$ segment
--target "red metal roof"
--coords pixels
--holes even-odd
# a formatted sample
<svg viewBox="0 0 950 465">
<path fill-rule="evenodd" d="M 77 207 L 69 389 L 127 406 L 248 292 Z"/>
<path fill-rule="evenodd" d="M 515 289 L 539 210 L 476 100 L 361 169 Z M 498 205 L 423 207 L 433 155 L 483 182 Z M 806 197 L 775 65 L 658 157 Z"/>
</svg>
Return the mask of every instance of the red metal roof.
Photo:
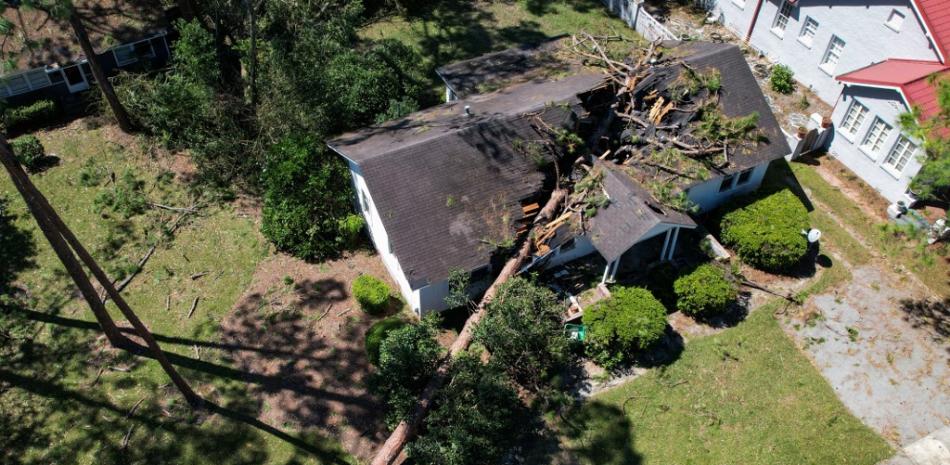
<svg viewBox="0 0 950 465">
<path fill-rule="evenodd" d="M 938 50 L 942 62 L 946 63 L 950 54 L 950 1 L 946 0 L 914 0 L 912 3 L 925 25 Z"/>
<path fill-rule="evenodd" d="M 935 73 L 950 75 L 950 66 L 932 61 L 897 59 L 889 59 L 836 77 L 841 82 L 879 87 L 892 88 L 901 92 L 908 105 L 919 107 L 925 120 L 939 112 L 936 93 L 928 78 Z"/>
</svg>

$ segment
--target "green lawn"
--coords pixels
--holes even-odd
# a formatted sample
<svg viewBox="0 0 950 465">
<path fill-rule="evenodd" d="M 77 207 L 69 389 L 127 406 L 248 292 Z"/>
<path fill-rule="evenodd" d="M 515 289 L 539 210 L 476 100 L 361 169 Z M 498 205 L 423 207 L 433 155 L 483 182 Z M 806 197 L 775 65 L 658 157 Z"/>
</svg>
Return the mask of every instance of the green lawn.
<svg viewBox="0 0 950 465">
<path fill-rule="evenodd" d="M 679 359 L 666 368 L 654 369 L 640 378 L 596 396 L 568 418 L 564 424 L 569 446 L 584 464 L 770 464 L 853 464 L 872 465 L 892 454 L 891 448 L 877 435 L 848 412 L 822 377 L 786 336 L 770 311 L 761 308 L 739 325 L 720 334 L 690 341 Z"/>
<path fill-rule="evenodd" d="M 832 215 L 866 241 L 868 245 L 896 264 L 902 264 L 933 291 L 941 295 L 950 295 L 950 282 L 947 278 L 948 264 L 939 249 L 927 249 L 918 240 L 895 236 L 882 230 L 881 224 L 878 220 L 870 218 L 844 194 L 821 178 L 814 167 L 804 163 L 792 163 L 791 168 L 801 185 L 808 189 L 812 197 L 829 210 L 819 213 L 825 215 Z M 942 253 L 946 253 L 945 247 Z"/>
<path fill-rule="evenodd" d="M 411 18 L 393 17 L 370 24 L 361 31 L 361 37 L 368 39 L 396 39 L 416 48 L 421 54 L 427 67 L 431 69 L 464 59 L 526 43 L 537 43 L 549 37 L 586 31 L 597 35 L 622 34 L 632 39 L 638 35 L 622 21 L 608 12 L 600 1 L 594 0 L 525 0 L 478 2 L 459 0 L 448 0 Z M 430 75 L 434 98 L 441 96 L 441 82 L 433 71 Z"/>
<path fill-rule="evenodd" d="M 0 247 L 17 247 L 34 266 L 21 271 L 15 281 L 28 292 L 24 302 L 5 306 L 0 301 L 0 321 L 4 334 L 17 334 L 29 344 L 0 342 L 0 462 L 101 464 L 120 463 L 244 464 L 351 463 L 339 445 L 310 432 L 274 429 L 255 420 L 263 406 L 248 394 L 248 385 L 214 345 L 219 342 L 218 325 L 247 286 L 259 262 L 268 255 L 268 247 L 252 219 L 240 217 L 228 204 L 212 202 L 171 236 L 162 232 L 179 213 L 151 208 L 128 219 L 95 205 L 95 198 L 113 190 L 110 172 L 121 178 L 127 170 L 144 183 L 143 193 L 149 201 L 175 206 L 190 206 L 194 201 L 188 187 L 178 182 L 151 157 L 109 141 L 102 130 L 60 129 L 38 134 L 49 152 L 61 158 L 57 166 L 30 176 L 82 242 L 114 277 L 128 272 L 152 244 L 157 249 L 144 269 L 123 293 L 140 318 L 152 329 L 167 352 L 172 352 L 182 374 L 204 396 L 228 408 L 223 415 L 194 414 L 185 407 L 156 362 L 106 348 L 89 309 L 73 292 L 74 287 L 4 172 L 0 177 L 0 196 L 9 200 L 9 211 L 18 216 L 13 228 L 25 234 L 0 235 Z M 195 296 L 201 298 L 193 316 L 186 316 Z"/>
</svg>

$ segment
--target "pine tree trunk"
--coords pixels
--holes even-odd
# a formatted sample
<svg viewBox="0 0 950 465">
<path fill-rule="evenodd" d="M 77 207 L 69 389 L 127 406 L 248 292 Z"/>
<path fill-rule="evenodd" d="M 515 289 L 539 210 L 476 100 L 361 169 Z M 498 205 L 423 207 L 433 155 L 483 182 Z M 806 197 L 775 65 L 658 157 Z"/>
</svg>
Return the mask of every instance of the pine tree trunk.
<svg viewBox="0 0 950 465">
<path fill-rule="evenodd" d="M 390 465 L 396 462 L 406 445 L 416 434 L 430 408 L 435 395 L 446 381 L 453 359 L 469 346 L 473 335 L 473 331 L 485 315 L 487 306 L 496 295 L 501 285 L 517 274 L 522 265 L 531 253 L 533 244 L 531 239 L 534 228 L 526 236 L 522 246 L 514 257 L 508 260 L 498 276 L 485 293 L 475 311 L 466 321 L 458 336 L 450 347 L 448 356 L 444 358 L 421 394 L 408 419 L 400 422 L 385 443 L 381 447 L 372 461 L 370 465 Z M 546 203 L 538 220 L 550 219 L 559 204 L 567 198 L 567 191 L 559 189 L 554 192 Z M 541 221 L 535 221 L 535 226 Z"/>
<path fill-rule="evenodd" d="M 87 59 L 97 84 L 111 109 L 122 131 L 128 133 L 133 131 L 133 126 L 130 118 L 124 107 L 119 100 L 111 83 L 103 71 L 99 62 L 95 51 L 90 41 L 85 27 L 78 13 L 74 9 L 70 11 L 69 22 L 80 45 Z"/>
<path fill-rule="evenodd" d="M 112 346 L 118 348 L 128 348 L 134 345 L 129 339 L 122 334 L 109 314 L 89 278 L 61 235 L 57 233 L 54 226 L 22 179 L 29 179 L 15 159 L 5 139 L 0 138 L 0 161 L 6 169 L 17 189 L 23 198 L 42 232 L 50 243 L 56 254 L 79 289 L 81 294 L 88 304 L 104 333 Z"/>
<path fill-rule="evenodd" d="M 70 250 L 65 249 L 66 254 L 60 254 L 67 243 L 79 256 L 139 335 L 145 342 L 150 353 L 156 359 L 191 406 L 196 408 L 202 406 L 202 399 L 194 392 L 169 361 L 151 333 L 124 300 L 105 273 L 58 215 L 42 194 L 33 184 L 21 167 L 14 161 L 9 146 L 4 139 L 0 137 L 0 157 L 38 222 L 54 247 L 67 269 L 78 269 L 82 279 L 76 281 L 83 291 L 84 296 L 91 306 L 99 307 L 114 328 L 114 323 L 109 319 L 102 302 Z M 133 348 L 134 344 L 122 335 L 129 345 L 125 348 Z M 86 292 L 91 292 L 91 301 Z"/>
</svg>

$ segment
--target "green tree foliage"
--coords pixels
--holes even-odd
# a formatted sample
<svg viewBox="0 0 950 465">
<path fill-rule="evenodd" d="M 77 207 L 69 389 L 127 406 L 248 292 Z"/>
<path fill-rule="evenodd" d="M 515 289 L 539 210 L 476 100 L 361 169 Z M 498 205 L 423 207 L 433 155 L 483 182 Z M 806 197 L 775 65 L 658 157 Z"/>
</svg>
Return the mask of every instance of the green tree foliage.
<svg viewBox="0 0 950 465">
<path fill-rule="evenodd" d="M 562 307 L 555 294 L 547 288 L 539 286 L 524 278 L 516 277 L 504 283 L 488 306 L 485 317 L 475 329 L 474 339 L 484 345 L 492 355 L 492 361 L 503 367 L 513 379 L 526 388 L 535 391 L 543 390 L 552 375 L 565 366 L 571 357 L 568 339 L 563 330 Z"/>
<path fill-rule="evenodd" d="M 738 287 L 736 283 L 724 268 L 710 264 L 703 264 L 687 274 L 675 280 L 674 289 L 677 299 L 677 308 L 688 315 L 706 317 L 713 316 L 723 313 L 738 296 Z"/>
<path fill-rule="evenodd" d="M 362 218 L 352 212 L 349 172 L 343 161 L 328 151 L 323 144 L 311 137 L 301 138 L 288 138 L 272 146 L 267 154 L 267 168 L 264 173 L 264 201 L 262 225 L 262 233 L 276 245 L 278 249 L 306 259 L 322 259 L 336 255 L 342 248 L 354 242 L 363 225 Z"/>
<path fill-rule="evenodd" d="M 533 419 L 529 411 L 523 404 L 502 370 L 494 364 L 483 365 L 477 356 L 464 354 L 454 360 L 449 376 L 450 380 L 436 395 L 434 406 L 425 420 L 422 433 L 407 448 L 408 455 L 416 463 L 423 465 L 478 465 L 490 463 L 500 463 L 501 459 L 518 441 L 521 435 L 528 432 Z"/>
<path fill-rule="evenodd" d="M 667 324 L 665 308 L 648 290 L 636 287 L 619 287 L 611 290 L 611 297 L 596 304 L 585 310 L 583 321 L 588 327 L 588 352 L 595 361 L 609 370 L 613 369 L 628 361 L 633 352 L 648 348 L 662 338 Z"/>
<path fill-rule="evenodd" d="M 936 90 L 939 112 L 934 116 L 926 120 L 922 116 L 920 109 L 915 107 L 911 112 L 900 115 L 899 122 L 902 129 L 916 139 L 923 142 L 922 166 L 911 182 L 911 190 L 920 198 L 926 200 L 950 201 L 950 79 L 935 74 L 930 81 Z"/>
<path fill-rule="evenodd" d="M 100 210 L 109 210 L 120 215 L 125 218 L 129 218 L 144 212 L 148 204 L 144 191 L 145 183 L 136 177 L 132 171 L 127 170 L 116 181 L 115 185 L 110 188 L 105 188 L 99 192 L 94 201 L 95 206 Z"/>
<path fill-rule="evenodd" d="M 352 292 L 354 297 L 360 305 L 361 309 L 368 313 L 375 314 L 381 313 L 386 310 L 390 297 L 391 292 L 386 283 L 379 279 L 369 275 L 364 274 L 357 277 L 352 284 Z"/>
<path fill-rule="evenodd" d="M 370 362 L 374 365 L 378 365 L 379 361 L 380 345 L 390 332 L 404 327 L 408 324 L 400 316 L 393 316 L 378 321 L 371 326 L 367 332 L 365 338 L 365 351 Z"/>
<path fill-rule="evenodd" d="M 783 271 L 794 267 L 807 253 L 807 240 L 801 232 L 810 228 L 806 208 L 794 193 L 786 189 L 763 198 L 747 197 L 739 207 L 725 214 L 720 223 L 722 240 L 734 249 L 743 260 L 756 267 L 772 271 Z"/>
<path fill-rule="evenodd" d="M 793 79 L 794 73 L 788 66 L 781 64 L 777 64 L 772 69 L 770 77 L 771 89 L 782 94 L 791 94 L 794 90 L 794 86 L 795 84 Z"/>
<path fill-rule="evenodd" d="M 416 398 L 423 389 L 435 371 L 444 351 L 435 338 L 437 334 L 436 320 L 432 317 L 424 319 L 421 323 L 409 325 L 390 331 L 380 343 L 377 371 L 371 375 L 369 382 L 371 391 L 385 401 L 388 408 L 386 422 L 392 428 L 406 417 L 415 403 Z"/>
<path fill-rule="evenodd" d="M 26 135 L 10 140 L 10 145 L 16 158 L 19 163 L 31 171 L 35 171 L 40 168 L 45 157 L 45 149 L 37 137 L 31 134 Z"/>
</svg>

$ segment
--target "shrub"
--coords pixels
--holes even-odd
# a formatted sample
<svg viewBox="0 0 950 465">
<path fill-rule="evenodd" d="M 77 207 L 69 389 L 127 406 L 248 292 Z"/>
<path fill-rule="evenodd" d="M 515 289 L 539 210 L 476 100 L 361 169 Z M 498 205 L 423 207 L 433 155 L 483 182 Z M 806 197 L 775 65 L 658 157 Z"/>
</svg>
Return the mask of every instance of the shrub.
<svg viewBox="0 0 950 465">
<path fill-rule="evenodd" d="M 11 140 L 10 145 L 17 160 L 30 171 L 34 171 L 40 168 L 42 162 L 45 156 L 45 149 L 39 140 L 33 135 L 25 135 Z"/>
<path fill-rule="evenodd" d="M 611 298 L 597 303 L 586 310 L 583 316 L 583 323 L 588 326 L 588 352 L 593 359 L 610 371 L 628 360 L 629 353 L 648 348 L 662 337 L 666 327 L 666 308 L 646 289 L 634 287 L 620 287 L 611 291 Z"/>
<path fill-rule="evenodd" d="M 268 152 L 267 168 L 263 175 L 265 190 L 261 231 L 280 250 L 305 259 L 322 259 L 337 255 L 341 250 L 354 243 L 363 225 L 362 220 L 353 213 L 351 184 L 349 180 L 349 172 L 344 162 L 331 154 L 314 137 L 288 138 L 271 147 Z"/>
<path fill-rule="evenodd" d="M 382 281 L 369 275 L 361 275 L 356 278 L 352 284 L 352 293 L 362 309 L 368 313 L 375 314 L 383 312 L 386 308 L 390 297 L 390 288 Z"/>
<path fill-rule="evenodd" d="M 125 218 L 129 218 L 143 212 L 148 204 L 144 191 L 145 183 L 137 178 L 131 171 L 125 171 L 121 177 L 117 180 L 113 189 L 104 189 L 97 195 L 94 201 L 95 206 L 100 210 L 108 209 L 123 216 Z"/>
<path fill-rule="evenodd" d="M 740 207 L 725 214 L 720 222 L 722 241 L 734 248 L 739 256 L 748 263 L 759 268 L 772 271 L 786 270 L 796 265 L 807 252 L 807 241 L 801 231 L 809 228 L 807 210 L 798 197 L 786 189 L 760 199 L 750 198 L 743 202 Z"/>
<path fill-rule="evenodd" d="M 407 454 L 413 462 L 422 465 L 474 465 L 502 463 L 502 459 L 519 441 L 521 435 L 529 432 L 528 428 L 532 423 L 529 410 L 523 404 L 502 370 L 494 364 L 484 365 L 476 355 L 464 354 L 454 360 L 449 375 L 449 380 L 435 397 L 432 410 L 425 420 L 423 431 L 408 447 Z"/>
<path fill-rule="evenodd" d="M 390 330 L 380 343 L 377 370 L 369 379 L 370 388 L 379 398 L 385 399 L 388 409 L 385 422 L 392 428 L 406 417 L 415 403 L 416 397 L 423 389 L 433 374 L 443 353 L 443 349 L 435 339 L 437 332 L 436 321 L 432 316 L 417 324 L 409 324 L 397 329 Z"/>
<path fill-rule="evenodd" d="M 57 105 L 54 101 L 46 99 L 44 100 L 39 100 L 29 105 L 19 107 L 9 108 L 4 111 L 3 120 L 5 126 L 7 130 L 20 129 L 28 127 L 39 127 L 54 121 L 58 115 Z"/>
<path fill-rule="evenodd" d="M 369 361 L 374 365 L 378 365 L 379 361 L 380 347 L 383 340 L 393 331 L 402 328 L 408 324 L 396 315 L 379 321 L 373 324 L 366 333 L 365 340 L 365 348 Z"/>
<path fill-rule="evenodd" d="M 794 88 L 793 72 L 787 65 L 779 64 L 773 67 L 770 78 L 771 88 L 775 91 L 784 94 L 789 94 L 793 92 Z"/>
<path fill-rule="evenodd" d="M 729 304 L 735 300 L 738 294 L 738 285 L 727 276 L 727 271 L 720 267 L 710 264 L 703 264 L 695 269 L 690 273 L 677 279 L 674 284 L 678 309 L 691 316 L 711 316 L 720 314 L 726 310 Z"/>
<path fill-rule="evenodd" d="M 551 290 L 535 284 L 524 278 L 516 277 L 503 284 L 488 306 L 485 317 L 475 329 L 474 340 L 484 345 L 492 355 L 492 360 L 504 368 L 513 379 L 526 388 L 536 391 L 542 390 L 553 375 L 568 362 L 570 355 L 569 341 L 563 330 L 563 309 L 557 297 Z"/>
</svg>

